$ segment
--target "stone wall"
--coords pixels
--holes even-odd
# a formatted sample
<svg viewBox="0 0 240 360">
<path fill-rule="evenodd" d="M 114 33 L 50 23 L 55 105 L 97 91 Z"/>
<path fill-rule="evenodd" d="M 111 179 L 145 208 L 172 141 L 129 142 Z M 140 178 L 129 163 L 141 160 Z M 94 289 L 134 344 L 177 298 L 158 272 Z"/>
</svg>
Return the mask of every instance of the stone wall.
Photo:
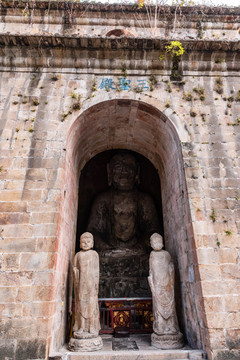
<svg viewBox="0 0 240 360">
<path fill-rule="evenodd" d="M 74 4 L 42 1 L 27 4 L 1 1 L 0 68 L 1 154 L 0 167 L 1 255 L 0 290 L 1 328 L 0 353 L 3 359 L 45 359 L 60 348 L 66 340 L 70 290 L 69 271 L 70 262 L 75 251 L 79 174 L 89 159 L 105 150 L 123 148 L 135 151 L 149 159 L 158 171 L 162 185 L 163 215 L 166 248 L 174 258 L 181 297 L 179 307 L 182 329 L 189 344 L 207 351 L 210 360 L 239 359 L 240 308 L 239 254 L 239 141 L 240 135 L 239 36 L 238 32 L 239 10 L 205 8 L 201 15 L 196 11 L 185 9 L 174 30 L 174 16 L 169 13 L 169 8 L 163 10 L 156 35 L 151 33 L 144 10 L 140 15 L 147 25 L 143 28 L 136 19 L 134 7 L 124 7 L 124 12 L 116 6 Z M 159 62 L 159 54 L 172 39 L 181 40 L 186 51 L 181 59 L 179 68 L 184 78 L 178 82 L 170 81 L 172 64 L 171 57 Z M 108 31 L 126 27 L 131 34 L 124 37 L 105 37 Z"/>
</svg>

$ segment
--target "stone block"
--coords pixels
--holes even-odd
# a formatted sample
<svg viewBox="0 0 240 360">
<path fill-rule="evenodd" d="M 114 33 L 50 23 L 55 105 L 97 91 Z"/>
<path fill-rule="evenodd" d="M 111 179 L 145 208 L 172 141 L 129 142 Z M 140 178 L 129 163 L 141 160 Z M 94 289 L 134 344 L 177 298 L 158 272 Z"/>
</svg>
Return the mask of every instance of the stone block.
<svg viewBox="0 0 240 360">
<path fill-rule="evenodd" d="M 19 265 L 20 255 L 18 254 L 4 254 L 2 264 L 2 270 L 5 271 L 13 270 L 17 270 L 19 269 Z"/>
<path fill-rule="evenodd" d="M 6 202 L 9 201 L 20 201 L 22 198 L 22 191 L 16 190 L 1 190 L 0 193 L 0 201 Z"/>
<path fill-rule="evenodd" d="M 54 308 L 54 304 L 51 302 L 40 302 L 36 303 L 32 302 L 34 303 L 27 303 L 23 304 L 23 316 L 30 317 L 39 318 L 45 318 L 50 316 L 53 315 Z"/>
<path fill-rule="evenodd" d="M 225 247 L 234 248 L 238 247 L 238 246 L 240 239 L 240 235 L 235 234 L 230 236 L 226 236 L 226 234 L 218 234 L 218 239 L 220 243 L 220 247 Z"/>
<path fill-rule="evenodd" d="M 0 289 L 0 303 L 10 302 L 8 303 L 15 302 L 16 300 L 17 288 L 15 287 L 10 287 L 12 286 L 5 287 L 1 286 Z"/>
<path fill-rule="evenodd" d="M 49 270 L 53 268 L 55 261 L 55 253 L 51 253 L 49 254 L 45 252 L 37 252 L 35 253 L 29 253 L 23 254 L 21 255 L 20 264 L 20 270 L 23 271 L 36 271 Z"/>
<path fill-rule="evenodd" d="M 224 308 L 226 312 L 233 312 L 240 311 L 240 294 L 235 295 L 225 294 L 224 298 L 223 296 Z"/>
<path fill-rule="evenodd" d="M 221 275 L 223 279 L 240 279 L 240 264 L 225 264 L 220 266 L 221 271 Z"/>
<path fill-rule="evenodd" d="M 57 202 L 61 200 L 61 194 L 62 194 L 61 190 L 51 189 L 53 190 L 45 190 L 44 195 L 45 193 L 45 195 L 48 199 L 50 201 L 55 202 L 55 201 Z"/>
<path fill-rule="evenodd" d="M 239 349 L 240 351 L 240 329 L 229 329 L 227 330 L 226 331 L 226 341 L 227 345 L 230 350 L 235 349 Z M 240 352 L 239 353 L 240 355 Z"/>
<path fill-rule="evenodd" d="M 31 302 L 33 298 L 33 287 L 31 286 L 19 286 L 19 288 L 15 290 L 17 290 L 17 294 L 15 300 L 15 301 L 20 302 Z"/>
<path fill-rule="evenodd" d="M 224 331 L 223 329 L 208 329 L 210 343 L 212 348 L 221 349 L 226 349 L 226 342 L 225 338 Z"/>
<path fill-rule="evenodd" d="M 210 296 L 208 297 L 204 297 L 204 306 L 206 313 L 213 312 L 219 312 L 224 311 L 223 298 L 220 296 Z"/>
<path fill-rule="evenodd" d="M 25 179 L 26 171 L 25 169 L 17 169 L 11 170 L 13 169 L 9 169 L 7 170 L 3 170 L 0 174 L 0 179 L 11 180 L 23 180 Z"/>
<path fill-rule="evenodd" d="M 17 240 L 14 236 L 14 238 L 5 238 L 3 239 L 5 240 L 0 242 L 1 246 L 1 252 L 6 253 L 26 252 L 31 252 L 35 251 L 36 244 L 36 240 L 31 238 L 17 238 Z"/>
<path fill-rule="evenodd" d="M 33 275 L 33 284 L 36 286 L 44 285 L 47 286 L 53 284 L 54 280 L 54 275 L 53 270 L 45 270 L 47 271 L 37 272 L 32 273 Z"/>
<path fill-rule="evenodd" d="M 215 233 L 214 229 L 211 223 L 208 222 L 210 221 L 195 221 L 197 222 L 193 222 L 193 228 L 195 233 L 198 234 L 202 234 L 202 235 L 206 234 L 211 234 Z"/>
<path fill-rule="evenodd" d="M 222 281 L 224 280 L 218 280 L 220 281 L 214 280 L 216 281 L 202 281 L 202 288 L 203 296 L 213 296 L 229 294 L 238 294 L 239 289 L 239 285 L 237 281 L 235 280 L 228 280 Z"/>
<path fill-rule="evenodd" d="M 32 289 L 32 298 L 36 301 L 50 301 L 52 298 L 53 294 L 53 290 L 54 290 L 53 286 L 46 286 L 42 285 L 44 286 L 34 286 Z"/>
<path fill-rule="evenodd" d="M 24 185 L 24 181 L 13 180 L 13 181 L 11 180 L 9 181 L 5 181 L 4 188 L 4 189 L 9 190 L 21 190 L 22 192 Z"/>
<path fill-rule="evenodd" d="M 2 225 L 1 228 L 1 233 L 2 237 L 6 238 L 7 237 L 23 238 L 24 237 L 31 237 L 33 233 L 33 226 L 31 225 L 21 224 L 18 224 L 14 225 Z"/>
<path fill-rule="evenodd" d="M 46 212 L 53 211 L 51 212 L 58 211 L 60 208 L 60 202 L 58 201 L 49 201 L 49 198 L 47 202 L 37 201 L 32 201 L 28 203 L 27 210 L 29 212 L 39 212 L 39 209 L 41 209 L 41 212 L 46 211 Z"/>
<path fill-rule="evenodd" d="M 5 202 L 1 202 L 0 205 L 0 211 L 3 212 L 25 212 L 27 207 L 27 202 L 22 201 L 10 202 L 8 200 Z"/>
<path fill-rule="evenodd" d="M 27 170 L 26 179 L 29 180 L 38 181 L 42 181 L 46 180 L 46 169 L 44 168 L 38 168 L 34 169 L 29 169 Z"/>
<path fill-rule="evenodd" d="M 0 219 L 0 223 L 1 225 L 12 224 L 21 224 L 28 223 L 30 215 L 25 213 L 16 213 L 12 214 L 1 214 Z"/>
<path fill-rule="evenodd" d="M 237 263 L 238 255 L 237 250 L 233 248 L 220 248 L 219 251 L 219 262 L 222 264 L 226 263 L 235 264 Z"/>
<path fill-rule="evenodd" d="M 218 250 L 216 249 L 207 248 L 203 248 L 201 249 L 197 249 L 197 253 L 198 263 L 201 265 L 217 264 L 219 261 L 219 257 Z"/>
<path fill-rule="evenodd" d="M 33 282 L 33 274 L 30 272 L 26 272 L 6 271 L 0 273 L 0 284 L 3 286 L 18 286 L 31 285 Z"/>
<path fill-rule="evenodd" d="M 240 350 L 213 350 L 212 353 L 212 359 L 215 360 L 239 360 L 240 358 Z"/>
<path fill-rule="evenodd" d="M 1 304 L 0 306 L 1 316 L 2 319 L 6 318 L 4 319 L 14 318 L 18 318 L 22 317 L 23 314 L 22 310 L 22 306 L 16 303 L 9 303 L 5 304 Z M 1 351 L 0 353 L 1 355 Z"/>
<path fill-rule="evenodd" d="M 219 312 L 217 313 L 208 313 L 207 318 L 207 323 L 209 328 L 224 329 L 238 328 L 238 327 L 240 320 L 240 314 L 239 312 L 231 313 L 223 312 Z"/>
<path fill-rule="evenodd" d="M 200 275 L 201 280 L 210 280 L 208 281 L 216 280 L 220 280 L 220 268 L 218 264 L 213 264 L 215 265 L 209 264 L 207 265 L 199 265 L 199 269 Z"/>
<path fill-rule="evenodd" d="M 30 223 L 33 224 L 54 223 L 58 223 L 57 222 L 59 214 L 56 212 L 34 212 L 33 214 L 32 212 Z"/>
<path fill-rule="evenodd" d="M 48 169 L 57 168 L 59 163 L 58 158 L 50 158 L 46 159 L 39 157 L 33 157 L 35 158 L 31 158 L 31 160 L 28 165 L 29 167 L 30 168 L 39 169 L 43 171 L 44 169 L 44 177 L 45 175 L 45 169 Z M 41 173 L 40 171 L 39 174 Z"/>
<path fill-rule="evenodd" d="M 36 190 L 30 189 L 32 190 L 25 190 L 25 188 L 22 194 L 22 199 L 24 200 L 28 200 L 32 201 L 41 200 L 42 198 L 42 190 Z"/>
<path fill-rule="evenodd" d="M 34 225 L 34 236 L 39 237 L 53 237 L 57 235 L 57 224 L 41 224 L 39 225 Z"/>
<path fill-rule="evenodd" d="M 48 319 L 43 319 L 39 318 L 35 320 L 35 319 L 30 317 L 28 317 L 23 318 L 15 318 L 7 321 L 5 325 L 5 329 L 9 329 L 8 332 L 5 332 L 5 337 L 7 337 L 11 339 L 18 339 L 18 340 L 22 339 L 28 341 L 35 340 L 33 339 L 39 338 L 43 338 L 48 336 L 48 328 L 47 330 Z"/>
<path fill-rule="evenodd" d="M 16 359 L 21 360 L 22 360 L 45 359 L 46 353 L 46 340 L 37 338 L 38 339 L 30 340 L 20 340 L 17 342 L 16 351 Z"/>
<path fill-rule="evenodd" d="M 12 164 L 12 168 L 14 169 L 18 169 L 27 168 L 28 164 L 28 160 L 27 158 L 23 158 L 19 157 L 21 158 L 14 158 Z M 27 147 L 29 142 L 29 146 L 30 144 L 31 143 L 24 138 L 25 139 L 24 142 L 25 147 Z"/>
<path fill-rule="evenodd" d="M 16 346 L 16 340 L 4 339 L 0 339 L 0 351 L 1 357 L 3 360 L 14 359 Z"/>
<path fill-rule="evenodd" d="M 38 238 L 37 241 L 36 247 L 36 251 L 48 252 L 52 252 L 56 250 L 57 242 L 57 237 L 45 237 L 41 238 Z"/>
</svg>

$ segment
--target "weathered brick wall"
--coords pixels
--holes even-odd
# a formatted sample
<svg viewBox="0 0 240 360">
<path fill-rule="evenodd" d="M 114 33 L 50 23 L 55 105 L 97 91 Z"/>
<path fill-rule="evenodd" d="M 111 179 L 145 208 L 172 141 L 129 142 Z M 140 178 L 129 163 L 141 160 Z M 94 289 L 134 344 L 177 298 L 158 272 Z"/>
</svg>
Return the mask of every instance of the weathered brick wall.
<svg viewBox="0 0 240 360">
<path fill-rule="evenodd" d="M 82 17 L 76 17 L 72 26 L 63 20 L 69 14 L 61 3 L 54 10 L 43 2 L 35 7 L 32 18 L 34 25 L 28 22 L 21 9 L 15 9 L 3 2 L 0 40 L 1 46 L 0 53 L 1 75 L 0 79 L 1 153 L 0 168 L 1 256 L 0 285 L 1 332 L 0 353 L 2 357 L 20 360 L 46 358 L 50 348 L 52 353 L 60 348 L 65 341 L 69 291 L 69 268 L 75 245 L 79 175 L 86 162 L 100 152 L 115 148 L 131 149 L 147 157 L 158 170 L 162 186 L 163 212 L 166 247 L 174 258 L 181 297 L 179 305 L 184 333 L 189 344 L 206 350 L 210 359 L 239 359 L 240 308 L 239 262 L 239 133 L 240 123 L 239 48 L 237 28 L 238 12 L 233 15 L 230 10 L 219 10 L 219 14 L 208 14 L 201 20 L 207 27 L 203 34 L 205 41 L 199 40 L 196 22 L 188 22 L 189 29 L 176 28 L 178 38 L 191 34 L 195 38 L 184 43 L 187 52 L 182 59 L 183 79 L 182 83 L 170 82 L 171 60 L 158 61 L 159 54 L 172 30 L 162 21 L 160 28 L 163 42 L 153 38 L 144 41 L 140 38 L 109 39 L 104 37 L 106 30 L 128 23 L 131 31 L 147 36 L 131 19 L 131 11 L 120 25 L 118 9 L 101 16 L 98 6 L 85 15 L 90 19 L 86 27 L 82 27 Z M 93 36 L 101 34 L 102 38 L 78 36 L 78 31 L 88 32 L 91 26 Z"/>
</svg>

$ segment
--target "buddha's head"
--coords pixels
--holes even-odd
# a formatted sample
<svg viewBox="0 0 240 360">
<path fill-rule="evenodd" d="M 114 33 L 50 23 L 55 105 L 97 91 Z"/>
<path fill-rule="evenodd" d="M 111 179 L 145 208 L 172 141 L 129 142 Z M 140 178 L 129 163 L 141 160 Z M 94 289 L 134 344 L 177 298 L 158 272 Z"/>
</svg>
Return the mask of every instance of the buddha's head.
<svg viewBox="0 0 240 360">
<path fill-rule="evenodd" d="M 108 172 L 108 182 L 109 186 L 113 186 L 115 189 L 124 191 L 124 190 L 128 191 L 133 189 L 135 184 L 139 182 L 139 166 L 137 162 L 135 157 L 131 154 L 126 152 L 119 152 L 111 159 L 109 163 L 107 168 Z"/>
</svg>

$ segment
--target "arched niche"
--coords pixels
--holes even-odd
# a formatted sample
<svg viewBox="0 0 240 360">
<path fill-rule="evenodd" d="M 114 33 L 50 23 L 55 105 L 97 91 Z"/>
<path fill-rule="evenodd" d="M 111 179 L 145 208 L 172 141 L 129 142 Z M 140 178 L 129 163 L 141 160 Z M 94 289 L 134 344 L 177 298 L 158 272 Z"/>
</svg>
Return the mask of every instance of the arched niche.
<svg viewBox="0 0 240 360">
<path fill-rule="evenodd" d="M 151 250 L 149 240 L 149 236 L 146 237 L 149 244 L 145 249 L 143 254 L 135 253 L 128 254 L 127 251 L 121 255 L 118 253 L 117 261 L 114 256 L 106 256 L 106 252 L 99 252 L 100 262 L 100 273 L 99 296 L 101 298 L 145 297 L 151 297 L 151 291 L 149 287 L 147 279 L 149 272 L 149 257 Z M 107 165 L 113 156 L 119 153 L 119 149 L 113 149 L 99 153 L 87 162 L 81 172 L 79 183 L 78 208 L 77 234 L 75 252 L 80 250 L 79 238 L 82 233 L 89 229 L 87 227 L 93 202 L 99 195 L 111 191 L 108 183 L 107 172 Z M 135 190 L 142 194 L 148 194 L 152 200 L 156 209 L 159 226 L 159 231 L 163 236 L 163 229 L 162 208 L 160 180 L 157 171 L 148 159 L 138 153 L 127 150 L 126 153 L 134 156 L 138 164 L 140 170 L 138 184 L 135 184 Z M 140 235 L 137 241 L 141 242 Z M 94 239 L 96 246 L 98 240 Z"/>
<path fill-rule="evenodd" d="M 181 299 L 176 299 L 178 306 L 177 313 L 188 344 L 195 348 L 202 348 L 205 340 L 204 327 L 204 319 L 201 300 L 202 299 L 190 213 L 183 165 L 181 143 L 175 127 L 171 121 L 158 109 L 146 103 L 134 100 L 122 99 L 116 99 L 99 103 L 89 108 L 80 115 L 72 125 L 68 135 L 65 174 L 64 198 L 62 203 L 61 220 L 59 231 L 58 259 L 55 278 L 56 291 L 54 295 L 57 304 L 51 332 L 52 340 L 52 349 L 58 349 L 65 342 L 66 334 L 68 283 L 69 265 L 75 253 L 75 244 L 77 224 L 78 192 L 80 174 L 86 163 L 96 155 L 108 150 L 117 149 L 124 149 L 136 152 L 148 159 L 153 165 L 157 171 L 161 182 L 161 189 L 164 235 L 166 249 L 170 252 L 174 261 L 177 275 L 176 279 L 179 289 L 177 293 Z M 66 305 L 62 309 L 64 300 Z"/>
</svg>

